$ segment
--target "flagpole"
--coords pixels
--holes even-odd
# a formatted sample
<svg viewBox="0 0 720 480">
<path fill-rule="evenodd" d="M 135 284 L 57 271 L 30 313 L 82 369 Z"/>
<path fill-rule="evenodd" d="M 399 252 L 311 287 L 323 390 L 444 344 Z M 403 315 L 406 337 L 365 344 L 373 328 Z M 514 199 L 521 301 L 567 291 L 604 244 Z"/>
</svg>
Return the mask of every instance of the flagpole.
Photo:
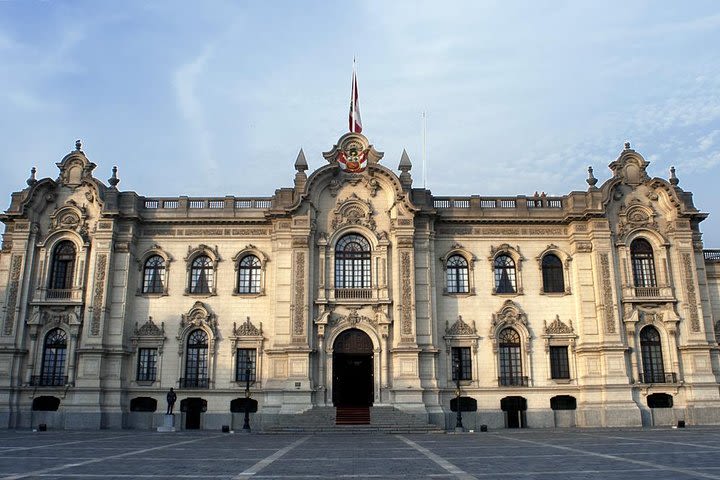
<svg viewBox="0 0 720 480">
<path fill-rule="evenodd" d="M 427 118 L 426 111 L 423 111 L 421 115 L 422 117 L 422 150 L 423 160 L 422 158 L 423 166 L 423 170 L 422 174 L 423 182 L 423 188 L 426 189 L 427 187 L 427 154 L 426 147 L 427 125 Z"/>
</svg>

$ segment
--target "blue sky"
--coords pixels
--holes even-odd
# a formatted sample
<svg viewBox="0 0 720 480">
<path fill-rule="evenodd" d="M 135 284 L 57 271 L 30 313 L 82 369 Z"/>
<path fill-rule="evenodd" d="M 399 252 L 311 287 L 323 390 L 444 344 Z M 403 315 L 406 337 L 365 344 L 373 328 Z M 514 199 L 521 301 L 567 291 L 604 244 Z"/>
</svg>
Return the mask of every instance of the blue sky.
<svg viewBox="0 0 720 480">
<path fill-rule="evenodd" d="M 415 186 L 422 186 L 421 111 L 427 111 L 427 186 L 437 195 L 563 194 L 586 188 L 586 167 L 592 164 L 601 183 L 611 175 L 607 167 L 627 140 L 650 161 L 649 174 L 667 178 L 669 167 L 675 164 L 681 187 L 694 193 L 697 207 L 712 214 L 702 225 L 706 247 L 720 247 L 720 201 L 716 191 L 720 166 L 720 3 L 715 1 L 527 1 L 365 1 L 361 2 L 277 1 L 121 1 L 0 1 L 0 142 L 5 150 L 0 165 L 0 196 L 7 208 L 10 192 L 24 188 L 30 167 L 37 166 L 39 177 L 57 177 L 55 165 L 80 137 L 99 178 L 108 179 L 113 165 L 119 165 L 120 188 L 151 196 L 269 196 L 279 187 L 292 185 L 294 159 L 302 146 L 312 170 L 325 164 L 322 156 L 346 130 L 352 60 L 357 55 L 363 131 L 385 156 L 383 163 L 395 170 L 404 147 L 412 158 Z"/>
</svg>

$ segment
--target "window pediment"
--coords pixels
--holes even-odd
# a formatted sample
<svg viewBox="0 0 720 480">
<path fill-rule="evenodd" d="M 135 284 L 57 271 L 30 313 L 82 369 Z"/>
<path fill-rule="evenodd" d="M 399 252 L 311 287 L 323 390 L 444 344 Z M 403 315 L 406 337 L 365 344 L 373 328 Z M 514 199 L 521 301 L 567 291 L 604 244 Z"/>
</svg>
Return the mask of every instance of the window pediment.
<svg viewBox="0 0 720 480">
<path fill-rule="evenodd" d="M 331 224 L 331 228 L 335 231 L 345 226 L 362 226 L 375 233 L 377 227 L 373 216 L 375 212 L 370 201 L 361 199 L 354 193 L 347 198 L 338 202 L 337 206 L 333 211 L 333 218 Z"/>
<path fill-rule="evenodd" d="M 203 302 L 196 301 L 192 308 L 187 313 L 181 315 L 181 321 L 179 327 L 178 340 L 182 340 L 187 332 L 196 328 L 202 328 L 210 332 L 215 336 L 217 332 L 217 321 L 216 317 Z"/>
<path fill-rule="evenodd" d="M 213 263 L 213 267 L 216 267 L 218 262 L 222 260 L 221 259 L 217 245 L 213 248 L 204 244 L 200 244 L 196 247 L 189 246 L 187 255 L 184 259 L 187 264 L 187 268 L 189 271 L 193 260 L 197 257 L 201 255 L 207 255 L 211 259 Z"/>
</svg>

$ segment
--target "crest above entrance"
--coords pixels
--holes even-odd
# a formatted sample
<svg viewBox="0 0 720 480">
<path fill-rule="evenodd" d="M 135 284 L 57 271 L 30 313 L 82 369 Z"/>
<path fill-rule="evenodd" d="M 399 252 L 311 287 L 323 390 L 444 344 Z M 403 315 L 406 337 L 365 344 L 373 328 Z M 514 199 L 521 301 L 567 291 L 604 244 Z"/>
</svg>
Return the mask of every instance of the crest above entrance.
<svg viewBox="0 0 720 480">
<path fill-rule="evenodd" d="M 377 164 L 384 155 L 384 152 L 379 152 L 371 145 L 366 137 L 359 133 L 350 132 L 342 136 L 330 151 L 323 153 L 324 158 L 332 165 L 337 165 L 341 171 L 352 174 L 358 174 L 363 172 L 367 169 L 368 165 Z"/>
</svg>

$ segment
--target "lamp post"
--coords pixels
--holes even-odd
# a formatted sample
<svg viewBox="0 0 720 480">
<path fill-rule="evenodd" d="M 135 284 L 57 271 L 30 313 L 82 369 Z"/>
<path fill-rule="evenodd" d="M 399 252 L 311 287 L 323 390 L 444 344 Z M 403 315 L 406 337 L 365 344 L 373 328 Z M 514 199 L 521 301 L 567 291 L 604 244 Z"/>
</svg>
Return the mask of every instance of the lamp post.
<svg viewBox="0 0 720 480">
<path fill-rule="evenodd" d="M 455 432 L 464 432 L 464 428 L 462 424 L 461 401 L 460 377 L 461 375 L 461 360 L 454 361 L 456 384 L 456 410 L 457 414 L 456 421 Z"/>
<path fill-rule="evenodd" d="M 242 429 L 244 433 L 250 433 L 251 429 L 249 423 L 250 397 L 250 377 L 252 362 L 252 360 L 248 354 L 245 371 L 246 380 L 245 397 L 244 421 Z"/>
</svg>

